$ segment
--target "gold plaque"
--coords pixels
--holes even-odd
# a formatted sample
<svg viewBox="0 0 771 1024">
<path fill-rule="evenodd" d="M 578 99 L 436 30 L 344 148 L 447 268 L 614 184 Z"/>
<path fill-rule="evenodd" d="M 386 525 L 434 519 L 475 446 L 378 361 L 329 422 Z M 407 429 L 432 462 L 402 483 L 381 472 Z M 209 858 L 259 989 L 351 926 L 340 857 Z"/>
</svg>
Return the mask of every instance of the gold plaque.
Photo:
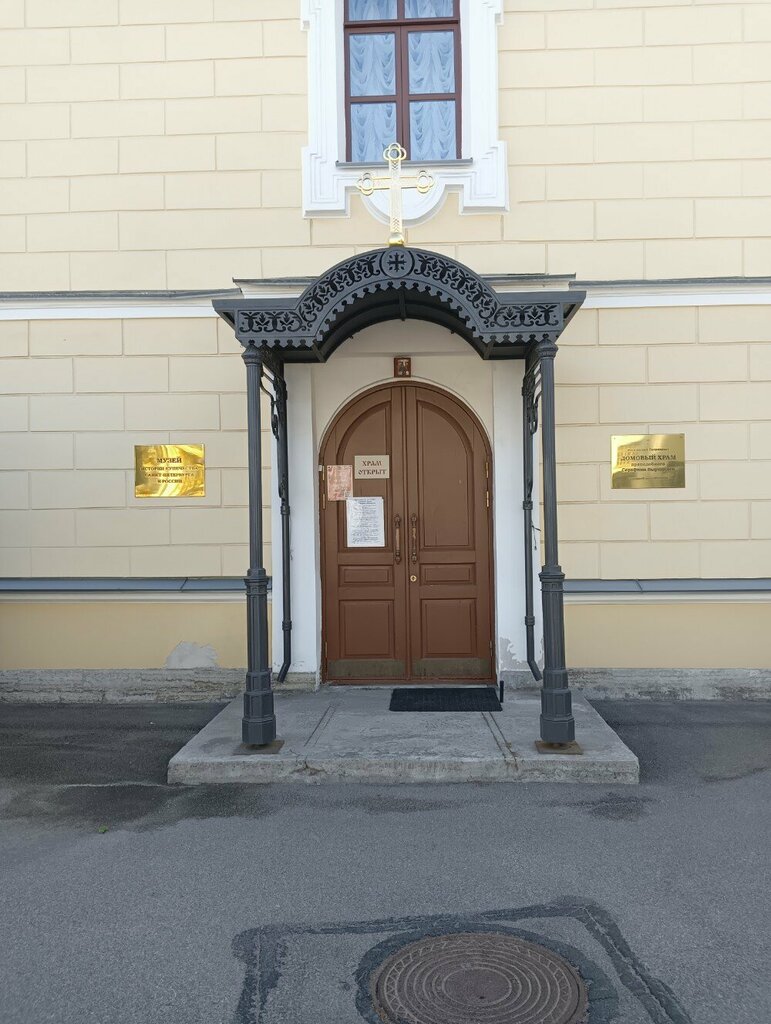
<svg viewBox="0 0 771 1024">
<path fill-rule="evenodd" d="M 611 449 L 612 489 L 685 488 L 685 434 L 674 434 L 617 435 L 611 436 Z"/>
<path fill-rule="evenodd" d="M 203 445 L 179 445 L 162 444 L 146 446 L 135 446 L 135 498 L 159 497 L 205 497 L 205 462 Z"/>
</svg>

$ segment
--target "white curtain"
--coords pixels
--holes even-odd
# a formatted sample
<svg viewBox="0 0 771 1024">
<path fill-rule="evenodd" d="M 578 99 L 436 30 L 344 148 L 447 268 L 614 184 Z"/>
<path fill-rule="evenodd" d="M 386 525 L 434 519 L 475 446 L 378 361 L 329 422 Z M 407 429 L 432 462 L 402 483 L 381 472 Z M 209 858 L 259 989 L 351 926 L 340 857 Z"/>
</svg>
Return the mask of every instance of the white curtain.
<svg viewBox="0 0 771 1024">
<path fill-rule="evenodd" d="M 411 94 L 450 93 L 455 92 L 455 38 L 453 32 L 442 31 L 410 32 L 408 36 L 409 62 L 409 89 Z"/>
<path fill-rule="evenodd" d="M 349 21 L 361 21 L 395 19 L 397 15 L 397 0 L 349 0 Z"/>
<path fill-rule="evenodd" d="M 350 34 L 350 84 L 352 96 L 369 96 L 392 95 L 396 94 L 395 53 L 395 35 L 391 33 L 384 34 Z"/>
<path fill-rule="evenodd" d="M 411 161 L 433 161 L 455 159 L 457 155 L 456 144 L 456 121 L 455 100 L 441 101 L 410 102 L 411 157 Z"/>
<path fill-rule="evenodd" d="M 452 17 L 454 13 L 453 7 L 454 5 L 453 0 L 406 0 L 405 14 L 407 18 L 425 18 Z"/>
<path fill-rule="evenodd" d="M 352 162 L 374 163 L 383 161 L 383 152 L 390 143 L 396 140 L 396 105 L 392 103 L 352 103 L 351 108 L 351 158 Z"/>
</svg>

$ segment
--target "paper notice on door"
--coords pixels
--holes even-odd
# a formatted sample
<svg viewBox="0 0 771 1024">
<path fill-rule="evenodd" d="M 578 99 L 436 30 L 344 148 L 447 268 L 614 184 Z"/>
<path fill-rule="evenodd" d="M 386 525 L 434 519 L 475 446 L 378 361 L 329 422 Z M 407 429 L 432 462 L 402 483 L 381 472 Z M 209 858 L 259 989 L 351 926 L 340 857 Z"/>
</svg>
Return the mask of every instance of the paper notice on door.
<svg viewBox="0 0 771 1024">
<path fill-rule="evenodd" d="M 351 548 L 374 547 L 385 547 L 384 510 L 384 499 L 380 497 L 346 498 L 347 547 Z"/>
<path fill-rule="evenodd" d="M 326 466 L 327 501 L 341 501 L 351 497 L 353 493 L 353 467 L 349 465 L 330 465 Z"/>
</svg>

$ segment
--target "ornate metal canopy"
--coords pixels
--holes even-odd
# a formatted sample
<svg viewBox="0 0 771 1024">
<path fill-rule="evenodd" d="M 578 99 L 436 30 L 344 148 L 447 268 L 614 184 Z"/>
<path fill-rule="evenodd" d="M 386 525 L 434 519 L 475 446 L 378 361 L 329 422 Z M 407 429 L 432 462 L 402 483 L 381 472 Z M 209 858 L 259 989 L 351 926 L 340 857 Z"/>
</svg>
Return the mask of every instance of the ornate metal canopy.
<svg viewBox="0 0 771 1024">
<path fill-rule="evenodd" d="M 461 336 L 485 359 L 522 358 L 538 343 L 555 341 L 582 303 L 585 293 L 549 291 L 495 293 L 479 275 L 449 257 L 419 249 L 390 247 L 370 251 L 337 264 L 311 284 L 298 298 L 243 298 L 214 300 L 215 310 L 232 326 L 241 345 L 267 350 L 281 362 L 325 362 L 340 344 L 357 332 L 382 321 L 416 319 L 438 324 Z"/>
<path fill-rule="evenodd" d="M 540 400 L 543 459 L 545 562 L 540 573 L 544 629 L 544 667 L 542 677 L 541 740 L 547 747 L 574 750 L 575 729 L 565 657 L 562 571 L 558 561 L 557 522 L 554 361 L 561 332 L 583 302 L 586 293 L 574 291 L 544 291 L 497 293 L 478 275 L 453 259 L 423 250 L 396 246 L 367 252 L 338 264 L 307 287 L 298 299 L 240 297 L 213 301 L 215 309 L 233 328 L 242 345 L 247 374 L 247 414 L 249 449 L 250 563 L 247 578 L 248 663 L 242 732 L 244 744 L 266 747 L 277 738 L 268 650 L 267 573 L 263 563 L 261 411 L 260 392 L 265 376 L 273 383 L 282 525 L 284 663 L 279 677 L 283 678 L 291 662 L 291 612 L 289 600 L 289 523 L 287 422 L 287 395 L 284 362 L 325 362 L 341 343 L 366 327 L 392 319 L 418 319 L 438 324 L 461 336 L 485 359 L 524 358 L 523 397 L 525 575 L 528 660 L 537 679 L 541 674 L 534 657 L 532 574 L 533 442 Z"/>
</svg>

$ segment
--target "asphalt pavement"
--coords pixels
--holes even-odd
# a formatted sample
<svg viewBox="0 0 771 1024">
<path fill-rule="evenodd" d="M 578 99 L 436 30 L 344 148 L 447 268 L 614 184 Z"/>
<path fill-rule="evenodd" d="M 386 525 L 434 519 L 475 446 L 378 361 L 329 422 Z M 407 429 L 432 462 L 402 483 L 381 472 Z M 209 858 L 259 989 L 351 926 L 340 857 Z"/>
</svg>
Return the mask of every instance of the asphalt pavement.
<svg viewBox="0 0 771 1024">
<path fill-rule="evenodd" d="M 388 786 L 356 784 L 170 787 L 164 783 L 167 760 L 222 706 L 1 706 L 0 711 L 0 1019 L 3 1024 L 264 1024 L 332 1024 L 369 1018 L 361 985 L 372 960 L 405 937 L 461 930 L 509 930 L 559 950 L 592 980 L 590 1023 L 761 1024 L 771 1020 L 771 917 L 769 899 L 771 704 L 600 702 L 594 704 L 641 760 L 639 787 L 524 783 Z"/>
</svg>

